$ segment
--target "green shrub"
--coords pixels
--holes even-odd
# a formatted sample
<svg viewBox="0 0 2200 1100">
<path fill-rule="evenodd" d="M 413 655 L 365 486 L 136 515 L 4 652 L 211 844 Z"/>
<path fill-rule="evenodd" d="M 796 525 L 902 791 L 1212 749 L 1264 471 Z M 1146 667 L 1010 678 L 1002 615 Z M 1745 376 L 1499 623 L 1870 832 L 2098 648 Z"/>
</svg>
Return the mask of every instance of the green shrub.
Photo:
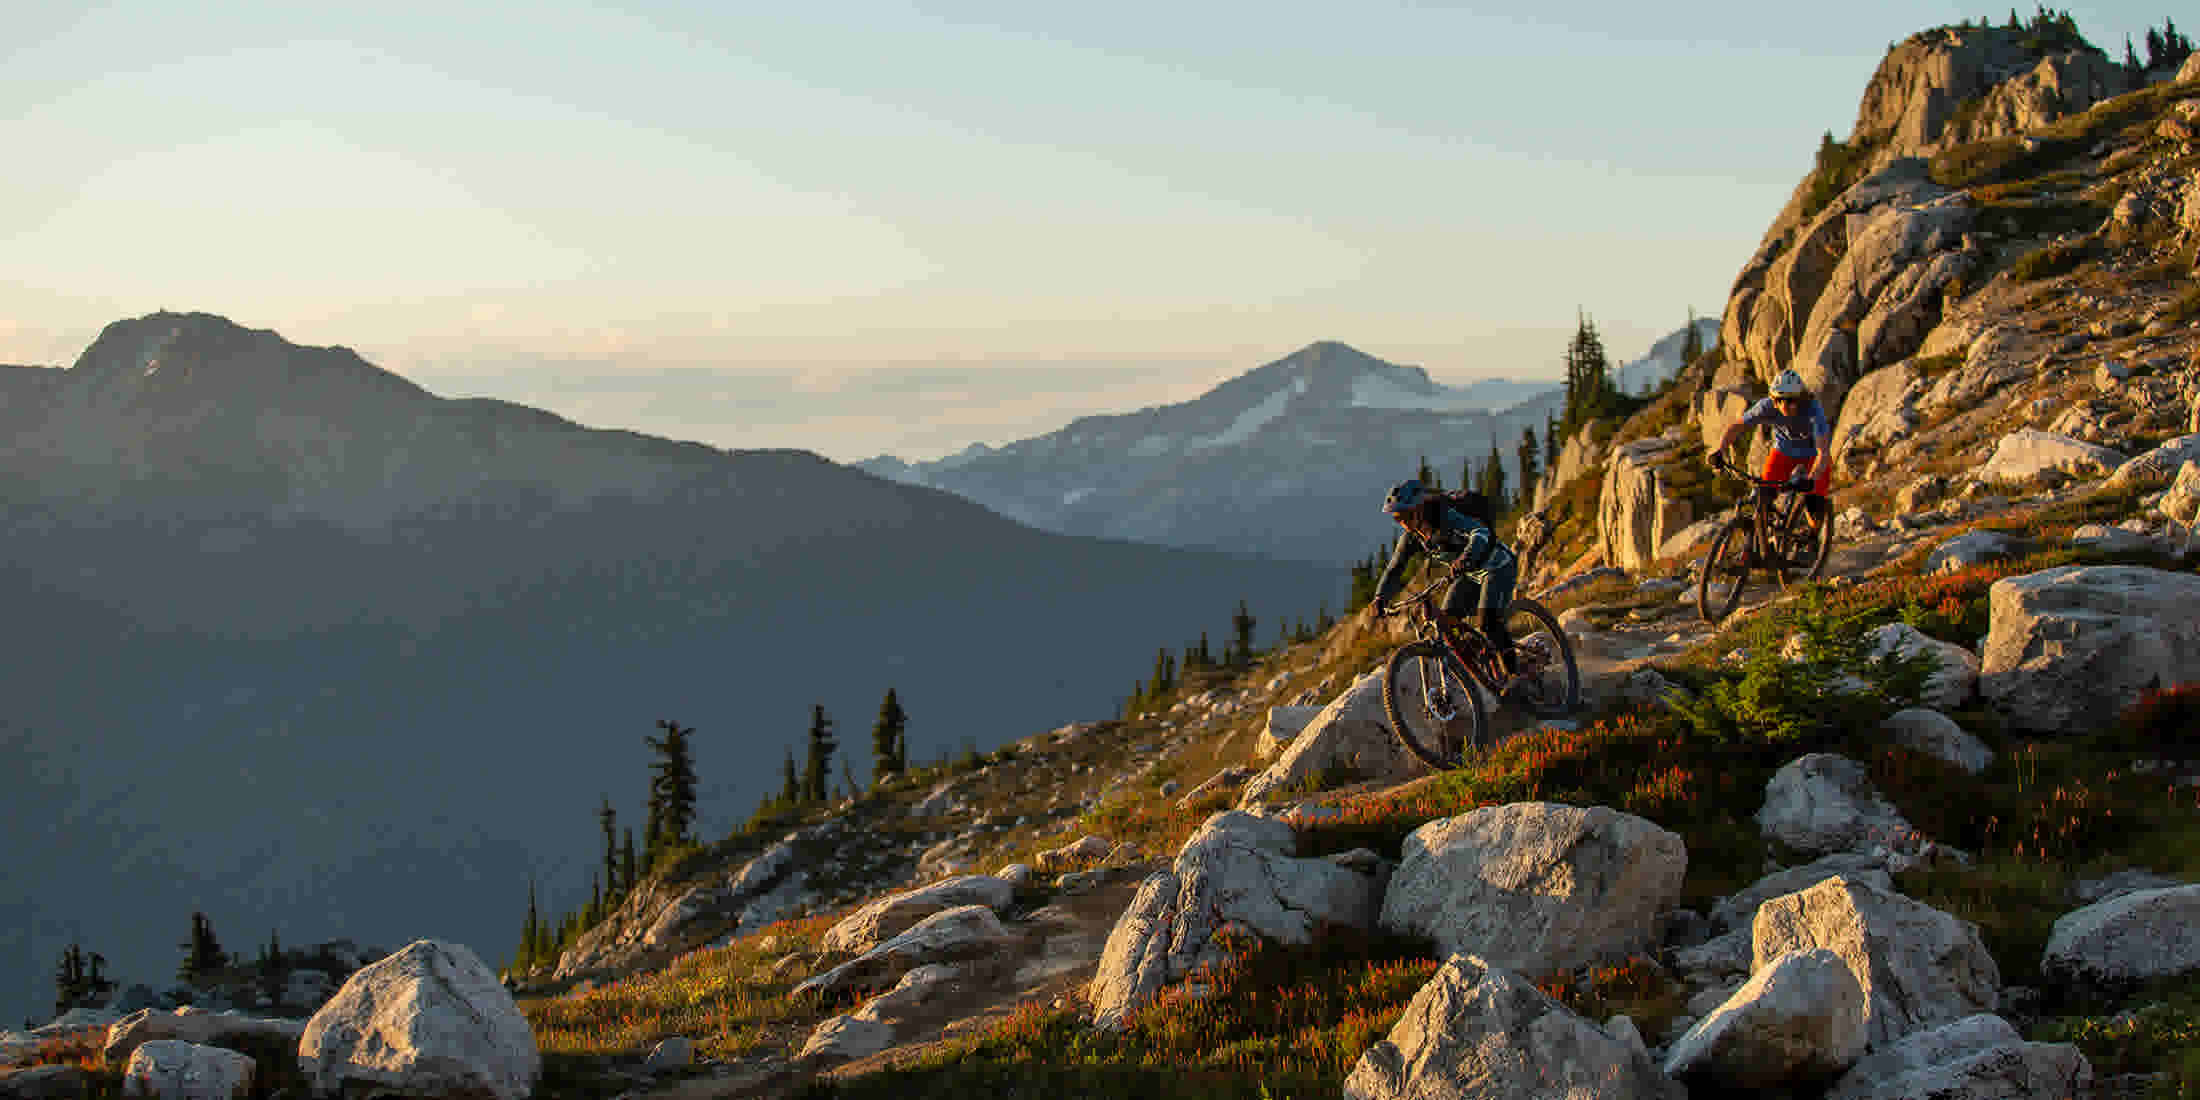
<svg viewBox="0 0 2200 1100">
<path fill-rule="evenodd" d="M 1841 615 L 1827 610 L 1822 592 L 1813 588 L 1800 607 L 1787 615 L 1760 614 L 1748 630 L 1747 658 L 1738 674 L 1720 675 L 1697 695 L 1671 694 L 1666 703 L 1699 736 L 1719 741 L 1803 745 L 1835 742 L 1852 730 L 1873 728 L 1889 712 L 1918 702 L 1938 660 L 1927 655 L 1873 657 L 1864 634 L 1882 615 L 1878 606 Z M 1789 630 L 1801 639 L 1798 660 L 1782 656 Z"/>
<path fill-rule="evenodd" d="M 1861 178 L 1880 142 L 1868 137 L 1849 143 L 1836 141 L 1829 132 L 1823 135 L 1805 191 L 1801 209 L 1802 219 L 1808 221 Z"/>
</svg>

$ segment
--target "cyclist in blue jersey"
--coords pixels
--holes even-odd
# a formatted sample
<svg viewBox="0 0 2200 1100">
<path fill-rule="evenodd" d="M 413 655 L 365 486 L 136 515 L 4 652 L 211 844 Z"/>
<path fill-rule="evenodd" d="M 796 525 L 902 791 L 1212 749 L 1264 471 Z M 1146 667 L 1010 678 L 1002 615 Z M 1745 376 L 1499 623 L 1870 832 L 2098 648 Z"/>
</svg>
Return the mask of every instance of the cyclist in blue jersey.
<svg viewBox="0 0 2200 1100">
<path fill-rule="evenodd" d="M 1505 624 L 1505 612 L 1511 603 L 1517 578 L 1517 557 L 1488 525 L 1450 505 L 1441 493 L 1429 491 L 1416 479 L 1396 485 L 1386 497 L 1382 509 L 1402 527 L 1388 564 L 1377 582 L 1373 605 L 1377 617 L 1389 615 L 1388 600 L 1403 586 L 1406 567 L 1417 554 L 1426 553 L 1439 563 L 1458 566 L 1464 571 L 1446 596 L 1442 609 L 1446 615 L 1466 619 L 1470 608 L 1479 609 L 1479 627 L 1497 650 L 1508 678 L 1516 673 L 1515 645 Z"/>
<path fill-rule="evenodd" d="M 1763 480 L 1788 483 L 1791 488 L 1805 493 L 1804 505 L 1814 531 L 1830 517 L 1831 449 L 1831 427 L 1825 412 L 1796 370 L 1783 370 L 1773 384 L 1771 396 L 1756 403 L 1724 435 L 1716 452 L 1726 453 L 1745 432 L 1762 424 L 1771 428 L 1774 447 L 1762 474 Z M 1756 514 L 1760 529 L 1767 523 L 1776 489 L 1760 487 L 1757 492 Z"/>
</svg>

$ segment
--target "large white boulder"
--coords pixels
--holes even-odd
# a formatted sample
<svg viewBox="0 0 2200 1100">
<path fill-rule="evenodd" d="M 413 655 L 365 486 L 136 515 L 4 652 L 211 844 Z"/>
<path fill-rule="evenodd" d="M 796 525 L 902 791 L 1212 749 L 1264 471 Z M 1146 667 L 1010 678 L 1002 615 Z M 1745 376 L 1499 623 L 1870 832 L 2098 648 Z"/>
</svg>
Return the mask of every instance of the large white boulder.
<svg viewBox="0 0 2200 1100">
<path fill-rule="evenodd" d="M 178 1040 L 152 1040 L 136 1046 L 124 1067 L 123 1096 L 146 1097 L 156 1100 L 232 1100 L 249 1095 L 256 1067 L 253 1059 L 235 1051 Z"/>
<path fill-rule="evenodd" d="M 1993 751 L 1950 718 L 1936 710 L 1920 707 L 1901 710 L 1888 717 L 1882 725 L 1896 743 L 1944 761 L 1968 774 L 1976 775 L 1990 765 L 1994 757 Z"/>
<path fill-rule="evenodd" d="M 1323 707 L 1307 705 L 1284 705 L 1271 708 L 1262 731 L 1255 743 L 1254 756 L 1260 760 L 1272 760 L 1297 738 L 1322 711 Z"/>
<path fill-rule="evenodd" d="M 1838 852 L 1820 858 L 1811 863 L 1768 873 L 1749 886 L 1715 903 L 1710 914 L 1713 926 L 1722 929 L 1738 929 L 1745 934 L 1743 972 L 1748 970 L 1747 935 L 1753 927 L 1757 909 L 1768 900 L 1804 890 L 1830 878 L 1842 876 L 1871 883 L 1884 890 L 1894 891 L 1894 884 L 1881 859 L 1863 852 Z"/>
<path fill-rule="evenodd" d="M 893 989 L 872 999 L 854 1012 L 830 1018 L 814 1029 L 797 1057 L 802 1060 L 837 1061 L 863 1058 L 894 1045 L 899 1024 L 919 1014 L 957 988 L 962 973 L 953 967 L 929 963 L 907 972 Z"/>
<path fill-rule="evenodd" d="M 1140 1004 L 1204 966 L 1226 959 L 1225 928 L 1281 944 L 1306 945 L 1324 925 L 1368 930 L 1373 924 L 1380 891 L 1380 877 L 1347 866 L 1345 860 L 1295 858 L 1296 837 L 1288 824 L 1234 810 L 1212 815 L 1181 849 L 1170 871 L 1149 875 L 1109 935 L 1088 992 L 1098 1024 L 1112 1028 Z"/>
<path fill-rule="evenodd" d="M 2015 431 L 2001 439 L 1986 463 L 1978 472 L 1978 479 L 1988 483 L 2024 483 L 2043 473 L 2054 472 L 2080 478 L 2109 475 L 2124 463 L 2125 456 L 2114 450 L 2053 433 L 2027 428 Z"/>
<path fill-rule="evenodd" d="M 1975 693 L 1981 659 L 1965 647 L 1933 638 L 1903 622 L 1884 624 L 1866 635 L 1870 654 L 1877 657 L 1895 654 L 1907 657 L 1928 653 L 1937 661 L 1937 668 L 1928 683 L 1922 700 L 1925 705 L 1944 708 L 1961 707 Z"/>
<path fill-rule="evenodd" d="M 1486 807 L 1458 817 L 1429 822 L 1411 833 L 1382 902 L 1381 927 L 1388 931 L 1432 938 L 1444 954 L 1473 953 L 1504 969 L 1539 975 L 1600 960 L 1622 958 L 1655 946 L 1658 915 L 1675 906 L 1688 858 L 1681 836 L 1640 817 L 1610 809 L 1538 802 Z"/>
<path fill-rule="evenodd" d="M 423 939 L 351 975 L 336 995 L 308 1021 L 298 1046 L 300 1068 L 317 1094 L 336 1092 L 349 1081 L 405 1093 L 477 1095 L 495 1100 L 518 1100 L 531 1094 L 542 1064 L 528 1022 L 495 975 L 467 946 Z"/>
<path fill-rule="evenodd" d="M 1980 692 L 2016 726 L 2041 732 L 2071 732 L 2103 726 L 2147 690 L 2200 679 L 2200 576 L 2138 566 L 2062 566 L 1995 582 L 1989 590 L 1990 626 L 1981 668 Z"/>
<path fill-rule="evenodd" d="M 1417 994 L 1387 1037 L 1373 1046 L 1356 1062 L 1343 1087 L 1346 1100 L 1429 1100 L 1473 1097 L 1481 1100 L 1684 1100 L 1687 1090 L 1664 1076 L 1639 1043 L 1615 1035 L 1574 1013 L 1518 975 L 1472 955 L 1454 955 Z"/>
<path fill-rule="evenodd" d="M 155 1008 L 140 1011 L 110 1025 L 102 1052 L 103 1059 L 110 1065 L 126 1065 L 137 1047 L 149 1041 L 174 1040 L 203 1045 L 213 1044 L 233 1037 L 270 1036 L 292 1044 L 299 1039 L 305 1027 L 304 1021 L 253 1018 L 203 1012 L 175 1012 Z"/>
<path fill-rule="evenodd" d="M 1827 947 L 1845 961 L 1865 992 L 1868 1041 L 1875 1048 L 1916 1031 L 1996 1008 L 2001 984 L 1998 968 L 1982 942 L 1975 925 L 1878 886 L 1838 876 L 1800 892 L 1767 901 L 1758 909 L 1753 926 L 1753 973 L 1788 952 Z"/>
<path fill-rule="evenodd" d="M 1979 530 L 1964 533 L 1944 541 L 1929 553 L 1921 571 L 1927 575 L 1961 570 L 2012 556 L 2018 545 L 2007 536 L 1997 531 Z"/>
<path fill-rule="evenodd" d="M 873 900 L 835 924 L 820 940 L 821 951 L 861 954 L 893 938 L 932 914 L 966 905 L 982 905 L 998 911 L 1012 902 L 1015 891 L 1011 883 L 991 875 L 964 875 Z"/>
<path fill-rule="evenodd" d="M 1871 783 L 1865 767 L 1856 761 L 1836 754 L 1818 753 L 1803 756 L 1780 768 L 1766 785 L 1766 801 L 1756 816 L 1762 832 L 1796 850 L 1813 855 L 1850 851 L 1867 851 L 1879 845 L 1900 849 L 1911 847 L 1914 830 L 1908 821 Z"/>
<path fill-rule="evenodd" d="M 1978 1014 L 1907 1036 L 1860 1059 L 1826 1095 L 1825 1100 L 2057 1100 L 2091 1095 L 2092 1069 L 2083 1055 L 2071 1044 L 2026 1042 L 2007 1021 L 1996 1015 Z"/>
<path fill-rule="evenodd" d="M 1428 769 L 1404 751 L 1392 735 L 1383 706 L 1384 676 L 1379 668 L 1364 675 L 1322 709 L 1261 773 L 1250 779 L 1239 794 L 1239 807 L 1258 807 L 1273 791 L 1298 787 L 1318 775 L 1345 773 L 1364 779 L 1400 781 L 1427 773 Z"/>
<path fill-rule="evenodd" d="M 1664 1064 L 1664 1073 L 1693 1085 L 1702 1083 L 1725 1089 L 1756 1090 L 1811 1084 L 1832 1078 L 1853 1064 L 1866 1047 L 1865 994 L 1857 979 L 1842 958 L 1830 950 L 1819 948 L 1783 954 L 1758 970 L 1749 981 L 1672 1045 Z"/>
<path fill-rule="evenodd" d="M 2068 913 L 2055 921 L 2042 960 L 2042 972 L 2063 984 L 2115 990 L 2153 979 L 2200 971 L 2200 884 L 2129 892 Z"/>
</svg>

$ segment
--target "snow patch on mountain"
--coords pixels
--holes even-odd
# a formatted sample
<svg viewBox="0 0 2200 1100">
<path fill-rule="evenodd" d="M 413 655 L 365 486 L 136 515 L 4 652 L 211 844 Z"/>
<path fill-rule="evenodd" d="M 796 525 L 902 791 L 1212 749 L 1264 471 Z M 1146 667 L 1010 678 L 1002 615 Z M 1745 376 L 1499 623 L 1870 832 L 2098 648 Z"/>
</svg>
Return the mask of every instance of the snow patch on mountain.
<svg viewBox="0 0 2200 1100">
<path fill-rule="evenodd" d="M 1250 439 L 1259 429 L 1282 415 L 1293 396 L 1305 390 L 1303 379 L 1291 388 L 1279 390 L 1238 415 L 1229 427 L 1218 435 L 1194 439 L 1187 445 L 1187 449 L 1202 450 L 1238 444 Z"/>
<path fill-rule="evenodd" d="M 1471 395 L 1441 385 L 1419 390 L 1408 386 L 1395 376 L 1370 372 L 1354 378 L 1351 389 L 1351 406 L 1391 410 L 1411 410 L 1437 412 L 1456 412 L 1482 409 L 1483 403 Z"/>
</svg>

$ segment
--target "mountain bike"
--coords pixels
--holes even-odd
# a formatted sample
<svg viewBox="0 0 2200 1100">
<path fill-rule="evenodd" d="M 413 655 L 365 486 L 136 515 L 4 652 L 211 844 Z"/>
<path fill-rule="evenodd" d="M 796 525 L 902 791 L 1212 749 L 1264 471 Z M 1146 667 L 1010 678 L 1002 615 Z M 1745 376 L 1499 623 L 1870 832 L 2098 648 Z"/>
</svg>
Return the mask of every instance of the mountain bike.
<svg viewBox="0 0 2200 1100">
<path fill-rule="evenodd" d="M 1751 486 L 1738 500 L 1731 517 L 1712 543 L 1698 580 L 1697 605 L 1702 619 L 1716 626 L 1738 606 L 1752 570 L 1764 569 L 1780 587 L 1821 576 L 1830 553 L 1833 526 L 1829 506 L 1826 518 L 1813 529 L 1805 505 L 1807 480 L 1775 482 L 1759 478 L 1726 459 L 1721 453 L 1712 457 L 1713 468 Z M 1756 491 L 1760 487 L 1777 491 L 1763 531 L 1757 525 Z"/>
<path fill-rule="evenodd" d="M 1392 653 L 1384 666 L 1383 704 L 1393 735 L 1410 754 L 1433 769 L 1457 767 L 1468 749 L 1485 747 L 1488 718 L 1481 695 L 1486 693 L 1500 704 L 1517 703 L 1538 718 L 1564 717 L 1579 707 L 1579 673 L 1570 643 L 1550 612 L 1531 599 L 1515 599 L 1506 610 L 1505 626 L 1515 640 L 1516 677 L 1509 687 L 1497 649 L 1482 632 L 1467 621 L 1445 614 L 1431 593 L 1460 575 L 1457 569 L 1441 572 L 1434 580 L 1397 601 L 1402 612 L 1413 616 L 1418 637 Z"/>
</svg>

